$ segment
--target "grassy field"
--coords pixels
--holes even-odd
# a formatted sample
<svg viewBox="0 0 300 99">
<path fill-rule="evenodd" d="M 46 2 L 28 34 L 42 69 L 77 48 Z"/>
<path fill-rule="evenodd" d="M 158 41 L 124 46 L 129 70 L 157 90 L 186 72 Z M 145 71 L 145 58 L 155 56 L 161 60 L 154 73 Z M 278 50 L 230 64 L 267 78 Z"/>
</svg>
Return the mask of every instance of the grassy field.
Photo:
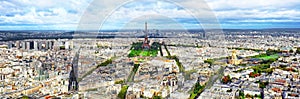
<svg viewBox="0 0 300 99">
<path fill-rule="evenodd" d="M 274 69 L 270 68 L 270 64 L 277 60 L 279 57 L 280 56 L 276 53 L 270 53 L 272 54 L 267 55 L 269 54 L 262 54 L 251 57 L 254 58 L 261 59 L 262 61 L 263 62 L 259 62 L 261 63 L 257 65 L 250 68 L 254 69 L 254 73 L 256 74 L 257 73 L 261 74 L 259 73 L 269 73 L 269 74 L 273 72 L 273 70 Z"/>
<path fill-rule="evenodd" d="M 276 59 L 280 56 L 277 54 L 273 54 L 275 55 L 265 56 L 259 57 L 258 59 L 268 60 L 271 59 Z"/>
<path fill-rule="evenodd" d="M 158 50 L 131 50 L 131 51 L 128 56 L 130 57 L 141 56 L 150 56 L 154 57 L 157 56 L 158 52 Z"/>
<path fill-rule="evenodd" d="M 153 57 L 157 56 L 158 52 L 160 49 L 160 44 L 156 42 L 154 42 L 151 46 L 151 48 L 147 50 L 144 50 L 140 47 L 142 47 L 142 43 L 140 42 L 136 42 L 138 43 L 133 43 L 131 49 L 130 53 L 129 53 L 128 57 L 143 56 L 149 56 Z"/>
</svg>

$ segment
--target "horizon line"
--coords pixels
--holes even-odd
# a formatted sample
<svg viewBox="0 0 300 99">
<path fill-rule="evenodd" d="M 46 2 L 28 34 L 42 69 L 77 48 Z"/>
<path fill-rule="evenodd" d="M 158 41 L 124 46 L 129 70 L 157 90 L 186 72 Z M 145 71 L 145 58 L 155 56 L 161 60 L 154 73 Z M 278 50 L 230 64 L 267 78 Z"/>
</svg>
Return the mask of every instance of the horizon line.
<svg viewBox="0 0 300 99">
<path fill-rule="evenodd" d="M 80 30 L 64 29 L 40 29 L 42 30 L 32 29 L 33 30 L 28 29 L 20 30 L 22 29 L 11 30 L 7 29 L 9 30 L 0 30 L 1 31 L 133 31 L 144 30 L 142 29 L 107 29 L 103 30 L 105 29 L 101 30 Z M 148 29 L 151 30 L 260 30 L 275 29 L 300 29 L 300 28 L 225 28 L 223 29 Z"/>
</svg>

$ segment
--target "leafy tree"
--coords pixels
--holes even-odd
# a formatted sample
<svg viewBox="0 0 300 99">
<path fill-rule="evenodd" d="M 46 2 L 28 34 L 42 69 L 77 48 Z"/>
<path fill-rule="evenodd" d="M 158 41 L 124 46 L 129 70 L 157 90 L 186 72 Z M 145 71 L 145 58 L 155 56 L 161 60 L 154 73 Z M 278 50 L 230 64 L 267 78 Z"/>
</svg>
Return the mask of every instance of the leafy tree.
<svg viewBox="0 0 300 99">
<path fill-rule="evenodd" d="M 128 87 L 129 86 L 126 85 L 122 86 L 122 87 L 118 95 L 119 98 L 121 99 L 125 99 Z"/>
<path fill-rule="evenodd" d="M 109 59 L 104 62 L 98 65 L 97 67 L 104 66 L 105 66 L 112 63 L 112 61 L 113 60 Z"/>
<path fill-rule="evenodd" d="M 153 96 L 153 98 L 151 99 L 164 99 L 160 96 Z"/>
<path fill-rule="evenodd" d="M 221 81 L 222 83 L 226 84 L 232 81 L 231 80 L 231 79 L 229 75 L 228 76 L 224 76 Z"/>
<path fill-rule="evenodd" d="M 294 58 L 293 61 L 297 61 L 297 58 Z"/>
<path fill-rule="evenodd" d="M 252 98 L 252 96 L 248 94 L 246 94 L 246 98 Z"/>
<path fill-rule="evenodd" d="M 280 50 L 276 50 L 268 49 L 266 52 L 267 56 L 268 55 L 276 54 L 280 52 Z"/>
<path fill-rule="evenodd" d="M 213 64 L 214 62 L 214 60 L 212 59 L 208 59 L 204 61 L 204 63 Z"/>
<path fill-rule="evenodd" d="M 239 91 L 239 96 L 245 97 L 244 96 L 244 92 L 240 90 Z"/>
<path fill-rule="evenodd" d="M 298 49 L 297 47 L 296 53 L 299 54 L 300 54 L 300 46 Z"/>
<path fill-rule="evenodd" d="M 293 53 L 294 52 L 293 49 L 290 49 L 289 53 Z"/>
<path fill-rule="evenodd" d="M 115 84 L 122 84 L 126 82 L 123 80 L 118 80 L 120 81 L 115 81 Z"/>
<path fill-rule="evenodd" d="M 198 82 L 195 84 L 194 93 L 197 94 L 202 87 Z"/>
<path fill-rule="evenodd" d="M 266 88 L 266 86 L 270 83 L 268 81 L 266 82 L 259 82 L 259 88 Z"/>
<path fill-rule="evenodd" d="M 227 92 L 232 92 L 232 89 L 228 89 L 230 90 L 227 90 Z"/>
<path fill-rule="evenodd" d="M 20 99 L 30 99 L 30 97 L 26 96 L 22 96 L 22 98 Z"/>
<path fill-rule="evenodd" d="M 194 99 L 195 97 L 195 95 L 196 97 L 198 93 L 199 94 L 205 87 L 206 86 L 202 86 L 197 82 L 194 87 L 194 89 L 192 93 L 191 94 L 190 99 Z"/>
</svg>

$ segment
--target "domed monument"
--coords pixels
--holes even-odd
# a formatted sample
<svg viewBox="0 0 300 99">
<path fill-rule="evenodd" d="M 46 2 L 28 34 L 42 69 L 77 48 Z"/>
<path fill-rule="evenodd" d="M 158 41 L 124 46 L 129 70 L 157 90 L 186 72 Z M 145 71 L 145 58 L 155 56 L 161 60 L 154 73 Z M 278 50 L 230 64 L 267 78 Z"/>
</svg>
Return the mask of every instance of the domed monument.
<svg viewBox="0 0 300 99">
<path fill-rule="evenodd" d="M 229 60 L 229 64 L 237 65 L 241 63 L 242 61 L 242 59 L 238 59 L 236 53 L 238 52 L 235 50 L 232 51 L 231 59 Z"/>
</svg>

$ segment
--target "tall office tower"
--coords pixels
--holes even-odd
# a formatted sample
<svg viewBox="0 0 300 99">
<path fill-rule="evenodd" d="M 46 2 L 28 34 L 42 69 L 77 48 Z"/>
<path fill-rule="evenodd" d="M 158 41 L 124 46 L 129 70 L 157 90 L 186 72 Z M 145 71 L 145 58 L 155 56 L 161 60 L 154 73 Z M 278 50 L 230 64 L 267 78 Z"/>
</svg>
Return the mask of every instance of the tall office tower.
<svg viewBox="0 0 300 99">
<path fill-rule="evenodd" d="M 48 50 L 51 49 L 51 41 L 47 41 L 47 48 Z"/>
<path fill-rule="evenodd" d="M 39 42 L 38 44 L 38 48 L 39 50 L 43 49 L 42 45 L 44 45 L 42 43 L 44 42 Z"/>
<path fill-rule="evenodd" d="M 30 50 L 34 49 L 34 41 L 30 41 L 30 47 L 29 45 L 30 49 Z"/>
<path fill-rule="evenodd" d="M 65 45 L 65 49 L 68 50 L 70 48 L 70 44 L 69 41 L 66 41 L 64 47 Z"/>
<path fill-rule="evenodd" d="M 20 41 L 16 41 L 16 48 L 19 49 L 20 47 Z"/>
<path fill-rule="evenodd" d="M 23 50 L 27 49 L 26 48 L 26 42 L 24 41 L 22 41 L 21 44 Z"/>
<path fill-rule="evenodd" d="M 73 44 L 73 40 L 71 40 L 70 43 L 70 49 L 73 49 L 74 45 Z"/>
<path fill-rule="evenodd" d="M 33 46 L 34 44 L 34 50 L 38 50 L 38 42 L 36 41 L 35 40 Z"/>
<path fill-rule="evenodd" d="M 49 41 L 48 43 L 50 44 L 48 46 L 50 47 L 48 48 L 52 50 L 53 48 L 53 41 Z"/>
<path fill-rule="evenodd" d="M 8 49 L 11 49 L 13 46 L 13 42 L 9 41 L 7 45 L 8 45 Z"/>
<path fill-rule="evenodd" d="M 49 45 L 48 42 L 50 41 L 45 41 L 45 49 L 48 50 L 49 49 Z"/>
<path fill-rule="evenodd" d="M 25 49 L 26 47 L 26 50 L 30 50 L 30 42 L 28 40 L 26 43 Z"/>
</svg>

